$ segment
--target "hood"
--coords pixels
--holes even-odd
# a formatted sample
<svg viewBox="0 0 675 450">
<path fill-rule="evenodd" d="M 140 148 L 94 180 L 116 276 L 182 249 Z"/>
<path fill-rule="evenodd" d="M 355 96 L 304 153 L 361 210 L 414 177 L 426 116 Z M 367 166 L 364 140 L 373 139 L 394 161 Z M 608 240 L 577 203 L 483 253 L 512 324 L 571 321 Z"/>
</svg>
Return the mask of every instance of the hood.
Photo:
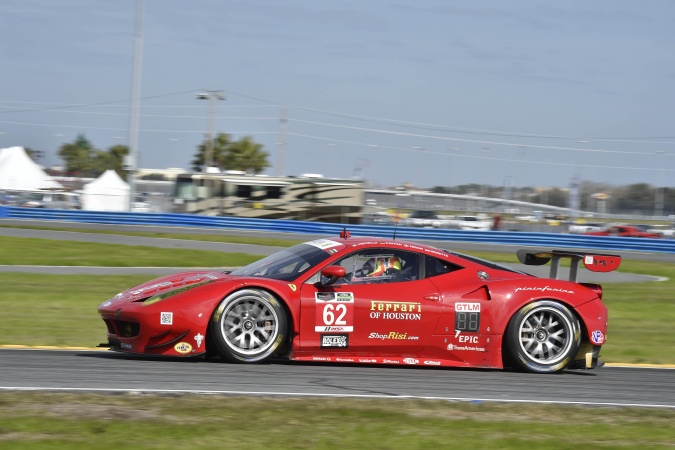
<svg viewBox="0 0 675 450">
<path fill-rule="evenodd" d="M 217 271 L 212 272 L 196 271 L 189 271 L 160 277 L 134 287 L 116 295 L 112 300 L 123 298 L 131 302 L 183 288 L 193 287 L 218 280 L 232 278 L 232 275 Z"/>
</svg>

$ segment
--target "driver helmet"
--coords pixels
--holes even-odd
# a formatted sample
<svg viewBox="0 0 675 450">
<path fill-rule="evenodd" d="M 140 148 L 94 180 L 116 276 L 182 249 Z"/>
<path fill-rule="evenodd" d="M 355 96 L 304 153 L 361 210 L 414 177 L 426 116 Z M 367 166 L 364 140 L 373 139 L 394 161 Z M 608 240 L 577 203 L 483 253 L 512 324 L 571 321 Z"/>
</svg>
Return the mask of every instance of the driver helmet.
<svg viewBox="0 0 675 450">
<path fill-rule="evenodd" d="M 391 270 L 401 271 L 401 260 L 397 257 L 378 257 L 376 258 L 371 258 L 364 264 L 363 269 L 366 277 L 378 277 L 386 274 L 388 270 L 393 269 Z"/>
</svg>

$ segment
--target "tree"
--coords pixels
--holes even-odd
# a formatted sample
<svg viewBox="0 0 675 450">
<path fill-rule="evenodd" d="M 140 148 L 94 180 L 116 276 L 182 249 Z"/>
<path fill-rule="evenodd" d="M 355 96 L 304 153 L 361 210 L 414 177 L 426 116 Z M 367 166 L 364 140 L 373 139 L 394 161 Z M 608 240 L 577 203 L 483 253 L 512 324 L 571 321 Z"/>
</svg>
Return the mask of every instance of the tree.
<svg viewBox="0 0 675 450">
<path fill-rule="evenodd" d="M 123 145 L 116 145 L 110 148 L 106 151 L 98 150 L 88 141 L 84 135 L 78 135 L 74 142 L 63 144 L 60 148 L 58 154 L 60 158 L 64 161 L 66 172 L 88 177 L 96 177 L 107 170 L 111 169 L 116 171 L 123 178 L 127 175 L 122 169 L 123 158 L 128 154 L 128 147 Z"/>
<path fill-rule="evenodd" d="M 99 174 L 111 169 L 114 170 L 124 179 L 126 178 L 127 172 L 122 169 L 123 162 L 125 157 L 128 153 L 128 146 L 119 144 L 109 148 L 107 152 L 101 151 L 97 151 L 95 156 L 94 163 L 95 169 Z"/>
<path fill-rule="evenodd" d="M 212 162 L 221 170 L 240 170 L 257 174 L 261 172 L 270 165 L 267 159 L 269 155 L 267 152 L 262 151 L 262 144 L 255 143 L 251 137 L 245 137 L 237 141 L 231 141 L 229 135 L 221 133 L 213 140 L 213 149 Z M 198 146 L 198 150 L 192 162 L 192 168 L 196 171 L 202 171 L 205 163 L 208 141 L 206 141 Z"/>
<path fill-rule="evenodd" d="M 245 137 L 240 140 L 232 143 L 228 147 L 223 159 L 224 167 L 231 170 L 240 170 L 257 174 L 261 173 L 266 168 L 270 166 L 266 158 L 270 155 L 266 152 L 262 151 L 262 145 L 254 142 L 251 137 Z"/>
<path fill-rule="evenodd" d="M 82 176 L 91 176 L 93 169 L 93 158 L 95 150 L 92 144 L 88 141 L 84 135 L 78 135 L 74 142 L 63 144 L 58 151 L 58 156 L 65 162 L 65 168 L 68 173 L 75 174 Z"/>
<path fill-rule="evenodd" d="M 224 165 L 222 161 L 223 157 L 222 155 L 227 151 L 226 149 L 231 143 L 229 134 L 219 133 L 213 141 L 213 151 L 212 158 L 213 164 L 222 170 Z M 203 171 L 206 159 L 208 140 L 206 140 L 198 146 L 198 150 L 194 158 L 191 163 L 194 171 Z"/>
</svg>

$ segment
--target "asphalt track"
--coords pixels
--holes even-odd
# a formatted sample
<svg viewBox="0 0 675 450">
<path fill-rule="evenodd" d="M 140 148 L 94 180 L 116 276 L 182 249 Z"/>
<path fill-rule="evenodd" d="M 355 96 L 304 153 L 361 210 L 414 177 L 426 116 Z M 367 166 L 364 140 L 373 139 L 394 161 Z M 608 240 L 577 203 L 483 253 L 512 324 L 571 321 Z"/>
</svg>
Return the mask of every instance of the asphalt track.
<svg viewBox="0 0 675 450">
<path fill-rule="evenodd" d="M 82 350 L 44 350 L 0 349 L 0 390 L 39 390 L 81 392 L 126 392 L 301 396 L 323 397 L 328 396 L 366 398 L 416 398 L 479 402 L 543 403 L 675 408 L 675 370 L 656 368 L 609 367 L 588 371 L 568 371 L 553 375 L 542 375 L 495 370 L 316 364 L 283 361 L 252 365 L 227 364 L 217 359 L 203 360 L 153 359 L 100 351 Z"/>
<path fill-rule="evenodd" d="M 92 392 L 204 393 L 238 395 L 336 396 L 375 398 L 428 398 L 464 401 L 515 402 L 675 408 L 675 372 L 670 368 L 609 366 L 589 371 L 568 371 L 554 375 L 541 375 L 495 370 L 318 364 L 279 361 L 258 365 L 240 365 L 223 363 L 216 359 L 205 360 L 151 359 L 89 349 L 26 349 L 19 346 L 0 348 L 0 390 L 38 390 Z M 88 241 L 119 244 L 234 251 L 264 255 L 273 250 L 267 247 L 192 241 L 7 228 L 0 228 L 0 235 Z M 8 272 L 31 271 L 46 273 L 71 273 L 72 268 L 26 267 L 4 266 L 0 270 Z M 132 273 L 163 273 L 157 268 L 131 268 Z M 475 250 L 497 251 L 494 246 L 466 244 Z M 655 255 L 656 260 L 673 262 L 673 255 L 668 255 Z M 99 270 L 103 273 L 114 273 L 108 268 L 78 268 L 75 270 Z M 281 235 L 290 239 L 309 239 L 315 236 Z M 468 250 L 463 244 L 453 245 L 453 249 Z M 651 255 L 640 255 L 639 259 L 652 259 Z M 170 268 L 161 270 L 175 271 L 180 269 Z M 145 227 L 139 227 L 144 231 L 152 231 Z M 615 282 L 634 280 L 620 279 Z"/>
</svg>

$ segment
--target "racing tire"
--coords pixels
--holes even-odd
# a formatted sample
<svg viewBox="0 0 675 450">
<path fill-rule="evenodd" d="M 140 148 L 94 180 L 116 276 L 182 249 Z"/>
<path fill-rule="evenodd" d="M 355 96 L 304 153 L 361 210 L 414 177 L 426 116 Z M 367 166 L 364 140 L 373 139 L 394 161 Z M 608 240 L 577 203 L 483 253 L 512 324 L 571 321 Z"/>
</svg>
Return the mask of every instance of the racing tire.
<svg viewBox="0 0 675 450">
<path fill-rule="evenodd" d="M 284 343 L 287 333 L 287 317 L 284 307 L 278 299 L 267 291 L 256 289 L 244 289 L 233 293 L 224 298 L 215 310 L 210 322 L 210 337 L 219 356 L 226 361 L 244 363 L 251 363 L 262 362 L 270 358 L 280 347 Z"/>
<path fill-rule="evenodd" d="M 534 302 L 523 307 L 511 318 L 507 332 L 507 343 L 510 359 L 515 368 L 535 373 L 553 373 L 563 371 L 574 359 L 580 346 L 581 332 L 579 321 L 567 306 L 558 302 L 546 300 Z"/>
</svg>

